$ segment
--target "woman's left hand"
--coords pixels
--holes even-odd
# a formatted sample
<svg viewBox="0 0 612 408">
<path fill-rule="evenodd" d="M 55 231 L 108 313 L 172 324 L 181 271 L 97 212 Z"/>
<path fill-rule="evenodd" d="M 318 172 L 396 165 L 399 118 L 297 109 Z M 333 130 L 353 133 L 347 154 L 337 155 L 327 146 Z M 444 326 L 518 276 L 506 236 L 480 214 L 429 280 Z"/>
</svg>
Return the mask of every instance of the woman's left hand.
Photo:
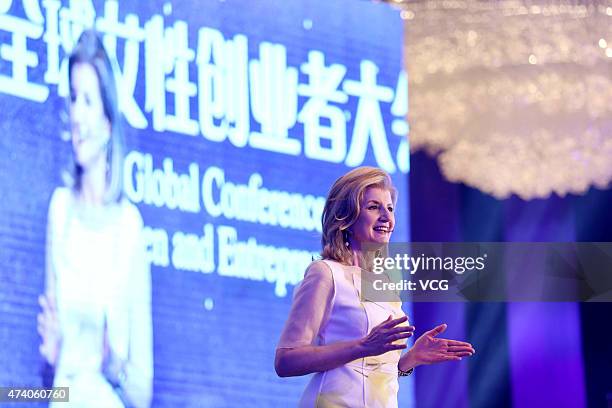
<svg viewBox="0 0 612 408">
<path fill-rule="evenodd" d="M 435 337 L 446 330 L 447 324 L 442 324 L 429 331 L 426 332 L 417 339 L 411 349 L 400 358 L 399 367 L 402 371 L 406 371 L 419 365 L 425 365 L 448 361 L 458 361 L 463 357 L 467 357 L 472 355 L 476 352 L 470 343 Z"/>
<path fill-rule="evenodd" d="M 114 352 L 110 344 L 109 340 L 107 327 L 105 322 L 102 354 L 103 358 L 102 367 L 102 373 L 113 386 L 119 385 L 121 378 L 121 374 L 125 368 L 125 363 Z"/>
<path fill-rule="evenodd" d="M 37 317 L 37 329 L 42 339 L 42 343 L 39 348 L 40 353 L 45 359 L 48 364 L 54 367 L 56 364 L 59 356 L 61 345 L 61 329 L 58 318 L 57 305 L 54 297 L 50 295 L 41 295 L 38 300 L 42 310 Z"/>
</svg>

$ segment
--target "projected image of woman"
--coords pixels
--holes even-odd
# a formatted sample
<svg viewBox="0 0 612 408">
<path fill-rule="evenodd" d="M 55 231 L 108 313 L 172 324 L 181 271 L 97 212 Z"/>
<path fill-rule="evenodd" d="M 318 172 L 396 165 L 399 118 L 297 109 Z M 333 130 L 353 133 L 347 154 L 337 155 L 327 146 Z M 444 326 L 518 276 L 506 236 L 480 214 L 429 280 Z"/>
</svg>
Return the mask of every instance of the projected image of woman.
<svg viewBox="0 0 612 408">
<path fill-rule="evenodd" d="M 353 170 L 338 179 L 331 188 L 324 208 L 322 222 L 322 260 L 313 262 L 307 269 L 303 281 L 296 289 L 291 310 L 276 351 L 275 369 L 279 376 L 297 376 L 315 373 L 303 394 L 299 407 L 359 407 L 378 408 L 397 407 L 398 376 L 408 375 L 416 366 L 460 359 L 473 354 L 474 350 L 469 343 L 436 337 L 447 327 L 441 325 L 423 334 L 406 353 L 402 354 L 407 338 L 412 336 L 415 328 L 408 325 L 408 318 L 401 309 L 401 302 L 372 302 L 360 300 L 361 280 L 372 268 L 370 257 L 364 249 L 368 245 L 384 245 L 388 243 L 395 224 L 394 211 L 396 192 L 388 175 L 378 168 L 364 167 Z"/>
<path fill-rule="evenodd" d="M 45 294 L 39 298 L 42 310 L 38 317 L 38 330 L 42 339 L 40 352 L 54 373 L 53 385 L 69 387 L 70 404 L 56 402 L 56 406 L 101 407 L 148 407 L 151 401 L 153 369 L 152 351 L 151 289 L 149 268 L 145 260 L 142 236 L 143 221 L 137 208 L 122 196 L 123 144 L 115 81 L 109 59 L 97 34 L 89 29 L 82 34 L 69 59 L 70 100 L 69 110 L 74 169 L 70 187 L 57 187 L 52 196 L 48 214 Z"/>
</svg>

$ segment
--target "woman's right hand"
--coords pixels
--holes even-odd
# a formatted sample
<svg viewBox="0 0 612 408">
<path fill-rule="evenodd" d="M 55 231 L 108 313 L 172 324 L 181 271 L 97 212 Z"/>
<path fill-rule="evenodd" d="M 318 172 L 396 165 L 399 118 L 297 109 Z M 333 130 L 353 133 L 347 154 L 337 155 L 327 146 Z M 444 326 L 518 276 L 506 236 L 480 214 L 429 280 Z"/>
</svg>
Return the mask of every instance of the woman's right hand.
<svg viewBox="0 0 612 408">
<path fill-rule="evenodd" d="M 40 353 L 51 366 L 55 366 L 59 352 L 61 340 L 61 333 L 57 313 L 56 303 L 53 297 L 44 295 L 40 295 L 38 300 L 42 310 L 37 317 L 37 329 L 42 339 L 42 342 L 39 348 Z"/>
<path fill-rule="evenodd" d="M 407 316 L 395 319 L 390 315 L 385 321 L 373 328 L 369 334 L 360 341 L 360 345 L 364 350 L 366 356 L 373 356 L 383 354 L 390 351 L 404 349 L 407 347 L 404 340 L 401 344 L 394 343 L 398 340 L 407 339 L 413 335 L 415 327 L 413 326 L 400 325 L 408 320 Z"/>
</svg>

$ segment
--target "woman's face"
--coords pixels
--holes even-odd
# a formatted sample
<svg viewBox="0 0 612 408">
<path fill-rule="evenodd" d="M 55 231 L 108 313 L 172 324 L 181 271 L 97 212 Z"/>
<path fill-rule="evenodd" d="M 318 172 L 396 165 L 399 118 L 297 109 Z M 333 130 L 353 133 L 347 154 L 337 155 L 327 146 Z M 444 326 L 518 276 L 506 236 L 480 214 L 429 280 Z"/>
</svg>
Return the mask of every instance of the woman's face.
<svg viewBox="0 0 612 408">
<path fill-rule="evenodd" d="M 376 187 L 368 187 L 365 191 L 360 206 L 360 212 L 356 221 L 350 229 L 352 240 L 361 244 L 366 243 L 376 243 L 383 244 L 389 242 L 394 226 L 395 221 L 394 214 L 394 206 L 390 191 Z"/>
<path fill-rule="evenodd" d="M 111 132 L 110 121 L 105 117 L 98 76 L 93 66 L 87 63 L 77 63 L 72 68 L 70 88 L 70 105 L 69 109 L 72 141 L 76 161 L 82 168 L 87 168 L 99 160 L 106 160 L 106 151 Z"/>
</svg>

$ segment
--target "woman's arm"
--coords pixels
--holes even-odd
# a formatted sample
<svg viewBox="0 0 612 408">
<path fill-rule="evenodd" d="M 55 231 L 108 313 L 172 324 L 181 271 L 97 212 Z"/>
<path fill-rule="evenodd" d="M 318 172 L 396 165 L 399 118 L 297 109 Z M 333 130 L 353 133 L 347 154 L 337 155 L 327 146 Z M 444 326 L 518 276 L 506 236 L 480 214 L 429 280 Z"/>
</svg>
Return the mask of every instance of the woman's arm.
<svg viewBox="0 0 612 408">
<path fill-rule="evenodd" d="M 44 360 L 44 365 L 42 369 L 43 383 L 50 386 L 53 382 L 55 373 L 55 369 L 61 346 L 61 334 L 57 312 L 56 299 L 56 277 L 53 265 L 53 252 L 57 244 L 56 239 L 57 231 L 56 224 L 63 221 L 61 219 L 66 210 L 66 191 L 63 189 L 56 189 L 50 201 L 47 219 L 46 241 L 45 254 L 45 285 L 44 294 L 40 296 L 38 300 L 42 311 L 37 316 L 37 328 L 38 332 L 41 337 L 41 344 L 39 347 L 39 351 Z"/>
<path fill-rule="evenodd" d="M 114 371 L 112 381 L 119 386 L 118 391 L 122 399 L 128 402 L 128 406 L 139 408 L 149 408 L 152 397 L 153 369 L 153 352 L 151 298 L 151 282 L 150 269 L 146 260 L 144 242 L 142 235 L 143 224 L 140 215 L 136 209 L 132 208 L 135 212 L 134 217 L 138 220 L 136 238 L 131 244 L 133 250 L 128 253 L 132 260 L 132 268 L 128 271 L 129 275 L 128 281 L 129 287 L 129 340 L 127 361 L 119 362 Z"/>
<path fill-rule="evenodd" d="M 280 377 L 297 376 L 333 369 L 360 358 L 383 354 L 390 351 L 405 349 L 406 344 L 393 344 L 394 341 L 411 337 L 414 330 L 412 326 L 397 326 L 407 321 L 407 316 L 392 320 L 390 315 L 387 320 L 377 326 L 365 337 L 361 339 L 346 341 L 320 346 L 314 346 L 310 345 L 293 348 L 280 348 L 276 350 L 275 366 L 276 372 Z"/>
<path fill-rule="evenodd" d="M 291 310 L 278 345 L 275 358 L 275 370 L 280 377 L 303 375 L 332 369 L 362 357 L 381 354 L 393 350 L 404 349 L 406 345 L 392 345 L 392 341 L 410 337 L 414 328 L 409 326 L 395 327 L 408 319 L 405 317 L 394 320 L 389 319 L 373 329 L 367 336 L 361 339 L 357 339 L 319 346 L 316 342 L 320 329 L 327 319 L 332 305 L 334 289 L 334 284 L 331 270 L 327 264 L 319 261 L 311 264 L 307 270 L 304 279 L 296 289 Z"/>
<path fill-rule="evenodd" d="M 409 351 L 402 356 L 398 364 L 398 369 L 402 371 L 407 371 L 420 365 L 425 365 L 448 361 L 458 361 L 465 357 L 473 355 L 476 352 L 470 343 L 435 337 L 446 330 L 447 324 L 442 324 L 426 332 L 416 340 L 414 344 Z"/>
<path fill-rule="evenodd" d="M 352 340 L 321 346 L 304 346 L 291 349 L 283 348 L 276 350 L 275 363 L 275 369 L 278 376 L 282 377 L 299 376 L 321 371 L 329 370 L 362 357 L 365 355 L 359 340 Z"/>
</svg>

